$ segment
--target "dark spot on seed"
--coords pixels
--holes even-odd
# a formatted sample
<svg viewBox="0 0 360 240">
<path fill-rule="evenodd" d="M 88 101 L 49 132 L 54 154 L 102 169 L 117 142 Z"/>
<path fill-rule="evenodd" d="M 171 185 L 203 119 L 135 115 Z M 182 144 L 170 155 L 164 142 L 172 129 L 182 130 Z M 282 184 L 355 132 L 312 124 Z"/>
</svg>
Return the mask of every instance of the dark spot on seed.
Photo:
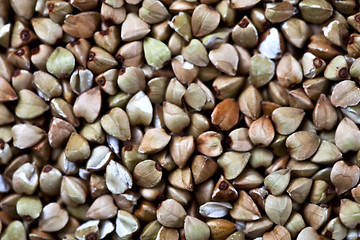
<svg viewBox="0 0 360 240">
<path fill-rule="evenodd" d="M 98 240 L 98 236 L 97 233 L 91 232 L 93 233 L 88 233 L 90 234 L 86 235 L 85 239 L 88 240 Z"/>
<path fill-rule="evenodd" d="M 14 53 L 15 55 L 20 56 L 24 55 L 25 52 L 24 49 L 18 49 L 20 50 L 16 50 Z"/>
<path fill-rule="evenodd" d="M 354 18 L 357 23 L 360 23 L 360 13 L 356 14 Z"/>
<path fill-rule="evenodd" d="M 320 68 L 322 65 L 322 60 L 319 58 L 315 58 L 313 61 L 313 63 L 316 68 Z"/>
<path fill-rule="evenodd" d="M 55 6 L 54 5 L 53 3 L 49 3 L 47 6 L 50 13 L 51 12 L 53 11 Z"/>
<path fill-rule="evenodd" d="M 215 87 L 213 88 L 215 96 L 217 97 L 221 95 L 221 93 L 217 87 Z"/>
<path fill-rule="evenodd" d="M 45 167 L 44 165 L 43 172 L 45 173 L 49 172 L 53 169 L 52 168 L 50 165 L 46 165 Z"/>
<path fill-rule="evenodd" d="M 21 71 L 20 69 L 16 69 L 13 74 L 13 77 L 16 77 L 20 75 Z"/>
<path fill-rule="evenodd" d="M 105 29 L 107 30 L 100 31 L 100 34 L 104 36 L 109 34 L 109 29 Z"/>
<path fill-rule="evenodd" d="M 24 215 L 23 218 L 24 220 L 29 222 L 33 220 L 33 218 L 32 217 L 28 215 Z"/>
<path fill-rule="evenodd" d="M 232 137 L 227 136 L 225 139 L 225 144 L 229 146 L 230 148 L 232 146 L 233 142 L 231 138 Z"/>
<path fill-rule="evenodd" d="M 229 184 L 227 182 L 223 181 L 222 181 L 219 186 L 220 191 L 221 190 L 225 190 L 229 188 Z"/>
<path fill-rule="evenodd" d="M 352 166 L 355 165 L 355 164 L 349 161 L 344 161 L 348 166 Z"/>
<path fill-rule="evenodd" d="M 158 171 L 162 171 L 162 167 L 159 162 L 157 162 L 155 163 L 155 167 Z"/>
<path fill-rule="evenodd" d="M 75 41 L 70 43 L 73 48 L 75 45 L 80 45 L 80 40 Z"/>
<path fill-rule="evenodd" d="M 325 191 L 326 196 L 327 195 L 331 195 L 335 193 L 335 191 L 329 186 L 328 186 Z"/>
<path fill-rule="evenodd" d="M 349 76 L 349 72 L 347 68 L 345 67 L 343 68 L 341 68 L 338 73 L 338 76 L 341 78 L 347 78 Z"/>
<path fill-rule="evenodd" d="M 146 84 L 145 91 L 147 95 L 151 93 L 151 88 L 147 85 Z"/>
<path fill-rule="evenodd" d="M 89 51 L 88 61 L 93 61 L 95 57 L 96 54 L 95 53 L 91 51 L 90 53 Z"/>
<path fill-rule="evenodd" d="M 106 19 L 104 22 L 106 26 L 110 26 L 115 25 L 114 21 L 111 19 Z"/>
<path fill-rule="evenodd" d="M 39 53 L 40 49 L 38 46 L 31 49 L 31 54 L 34 55 L 38 53 Z"/>
<path fill-rule="evenodd" d="M 350 36 L 350 37 L 348 41 L 348 45 L 352 44 L 354 41 L 354 36 Z"/>
<path fill-rule="evenodd" d="M 119 63 L 122 64 L 124 61 L 124 57 L 120 54 L 118 54 L 115 56 Z"/>
<path fill-rule="evenodd" d="M 101 77 L 97 79 L 97 83 L 101 86 L 104 86 L 106 82 L 106 81 L 105 77 Z"/>
<path fill-rule="evenodd" d="M 0 140 L 0 150 L 3 150 L 5 147 L 5 143 L 1 138 Z"/>
<path fill-rule="evenodd" d="M 327 230 L 324 235 L 327 237 L 331 239 L 332 237 L 332 232 L 331 232 Z"/>
<path fill-rule="evenodd" d="M 22 30 L 20 34 L 20 38 L 24 41 L 25 41 L 25 42 L 30 40 L 31 36 L 29 32 L 30 31 L 24 30 Z"/>
<path fill-rule="evenodd" d="M 246 19 L 242 19 L 240 23 L 239 22 L 239 26 L 242 28 L 246 28 L 249 24 L 249 21 Z"/>
<path fill-rule="evenodd" d="M 164 62 L 164 66 L 165 66 L 169 64 L 170 64 L 170 62 L 172 61 L 168 60 Z"/>
<path fill-rule="evenodd" d="M 126 145 L 125 147 L 125 151 L 132 151 L 133 149 L 133 145 Z"/>
<path fill-rule="evenodd" d="M 119 76 L 124 74 L 126 71 L 126 69 L 124 68 L 120 68 L 118 75 L 119 75 Z"/>
<path fill-rule="evenodd" d="M 269 21 L 267 19 L 265 23 L 263 23 L 263 27 L 265 31 L 266 30 L 269 29 L 272 25 L 273 24 Z"/>
</svg>

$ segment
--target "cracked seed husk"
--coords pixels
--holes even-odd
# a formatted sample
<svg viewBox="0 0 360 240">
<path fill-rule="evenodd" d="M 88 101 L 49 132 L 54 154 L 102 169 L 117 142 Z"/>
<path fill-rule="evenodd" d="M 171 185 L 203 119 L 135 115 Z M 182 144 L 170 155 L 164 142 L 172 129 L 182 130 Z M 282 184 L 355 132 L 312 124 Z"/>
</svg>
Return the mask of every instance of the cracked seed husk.
<svg viewBox="0 0 360 240">
<path fill-rule="evenodd" d="M 90 89 L 93 83 L 93 75 L 91 71 L 87 69 L 77 68 L 72 74 L 70 78 L 70 84 L 71 88 L 75 93 L 80 94 Z"/>
<path fill-rule="evenodd" d="M 126 211 L 122 210 L 117 211 L 116 226 L 116 234 L 121 238 L 127 238 L 131 237 L 134 233 L 138 231 L 140 227 L 140 224 L 137 218 L 131 214 Z"/>
<path fill-rule="evenodd" d="M 189 62 L 185 61 L 182 55 L 179 55 L 171 59 L 171 66 L 177 79 L 182 83 L 185 84 L 192 83 L 195 79 L 196 77 L 199 73 L 199 67 Z"/>
<path fill-rule="evenodd" d="M 143 91 L 139 91 L 130 99 L 126 107 L 126 112 L 129 118 L 129 121 L 132 126 L 139 125 L 141 125 L 148 126 L 151 122 L 153 118 L 153 108 L 151 102 L 149 98 Z"/>
<path fill-rule="evenodd" d="M 91 220 L 84 223 L 77 228 L 76 227 L 75 235 L 77 239 L 82 240 L 87 240 L 88 238 L 92 239 L 98 239 L 99 237 L 99 226 L 98 226 L 100 222 L 99 220 Z"/>
<path fill-rule="evenodd" d="M 93 149 L 89 158 L 86 164 L 86 170 L 89 171 L 95 171 L 104 170 L 106 166 L 114 157 L 114 155 L 108 147 L 104 146 L 98 146 Z"/>
<path fill-rule="evenodd" d="M 168 23 L 169 25 L 178 35 L 173 35 L 173 42 L 171 42 L 171 37 L 168 44 L 170 49 L 173 49 L 171 51 L 174 56 L 177 52 L 180 53 L 181 51 L 181 47 L 180 49 L 174 45 L 173 44 L 177 42 L 180 43 L 180 48 L 182 44 L 185 45 L 185 42 L 182 40 L 190 41 L 192 37 L 191 26 L 191 18 L 188 14 L 184 12 L 180 12 L 179 14 L 174 16 Z M 180 39 L 176 36 L 180 36 L 184 39 Z M 176 47 L 176 49 L 178 49 L 178 51 L 174 51 Z"/>
<path fill-rule="evenodd" d="M 322 59 L 316 56 L 310 52 L 306 52 L 303 56 L 301 60 L 304 76 L 304 77 L 309 78 L 313 78 L 324 70 L 326 65 L 326 62 Z"/>
<path fill-rule="evenodd" d="M 106 185 L 110 192 L 114 194 L 121 194 L 125 192 L 127 190 L 132 188 L 133 184 L 133 180 L 131 175 L 127 169 L 125 167 L 118 163 L 113 160 L 111 160 L 107 166 L 106 169 L 106 176 L 105 174 L 106 181 Z"/>
</svg>

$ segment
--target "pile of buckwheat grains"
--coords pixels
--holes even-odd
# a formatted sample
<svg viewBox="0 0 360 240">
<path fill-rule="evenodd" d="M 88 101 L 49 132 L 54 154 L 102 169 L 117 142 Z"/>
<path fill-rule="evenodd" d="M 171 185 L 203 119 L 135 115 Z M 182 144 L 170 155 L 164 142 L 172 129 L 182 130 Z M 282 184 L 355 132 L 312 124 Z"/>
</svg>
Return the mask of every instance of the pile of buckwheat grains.
<svg viewBox="0 0 360 240">
<path fill-rule="evenodd" d="M 360 233 L 360 63 L 360 1 L 356 0 L 69 0 L 0 0 L 0 240 L 96 240 L 100 239 L 181 240 L 291 240 L 359 239 Z"/>
</svg>

